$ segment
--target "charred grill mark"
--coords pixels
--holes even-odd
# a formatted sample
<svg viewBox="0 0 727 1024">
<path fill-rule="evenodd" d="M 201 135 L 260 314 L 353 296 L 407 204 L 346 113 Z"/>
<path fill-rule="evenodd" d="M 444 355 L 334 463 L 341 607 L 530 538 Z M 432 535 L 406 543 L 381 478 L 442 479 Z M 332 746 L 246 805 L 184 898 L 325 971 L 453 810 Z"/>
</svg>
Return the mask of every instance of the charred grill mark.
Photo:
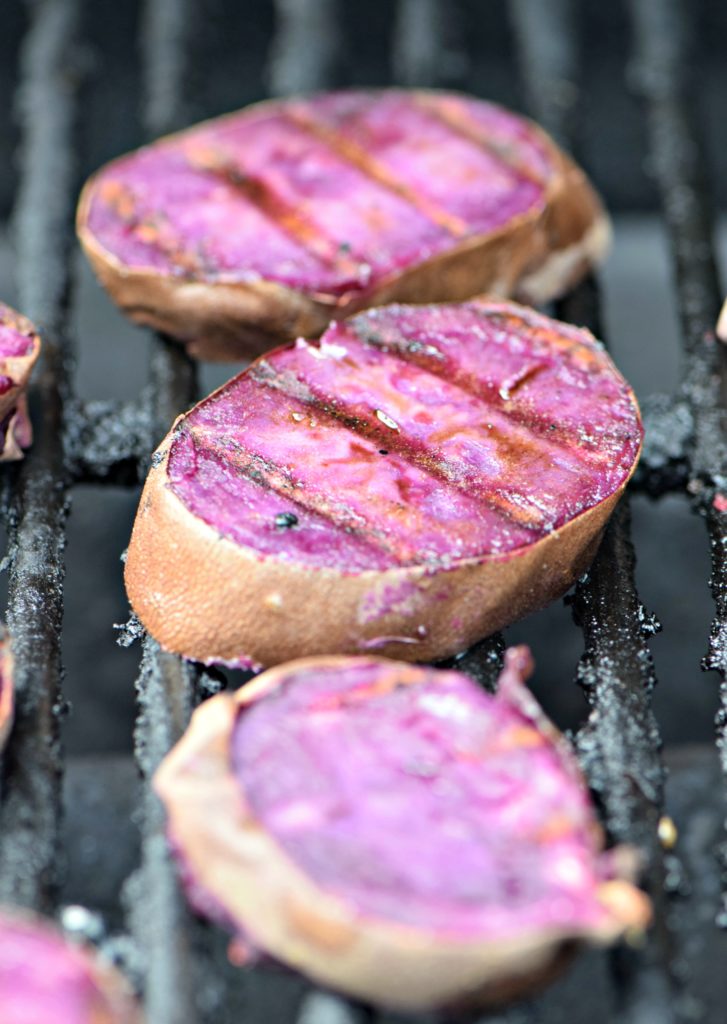
<svg viewBox="0 0 727 1024">
<path fill-rule="evenodd" d="M 456 109 L 437 100 L 423 95 L 418 95 L 412 100 L 434 119 L 447 126 L 452 132 L 476 145 L 493 157 L 514 176 L 518 176 L 542 188 L 546 186 L 547 180 L 524 162 L 518 155 L 514 147 L 505 143 L 499 143 L 489 135 L 468 116 L 464 110 Z"/>
<path fill-rule="evenodd" d="M 191 167 L 213 175 L 240 194 L 268 219 L 324 264 L 352 277 L 358 276 L 360 272 L 360 263 L 348 255 L 338 242 L 328 236 L 302 212 L 301 208 L 286 201 L 259 175 L 247 174 L 219 149 L 206 145 L 188 143 L 185 149 L 185 156 Z"/>
<path fill-rule="evenodd" d="M 454 237 L 459 238 L 469 233 L 470 229 L 467 223 L 459 217 L 450 213 L 431 200 L 417 193 L 405 182 L 392 173 L 377 160 L 354 142 L 341 136 L 333 129 L 327 127 L 299 108 L 293 108 L 284 113 L 285 118 L 323 143 L 340 158 L 355 167 L 373 181 L 397 195 Z"/>
<path fill-rule="evenodd" d="M 390 503 L 380 506 L 386 520 L 396 520 L 406 528 L 401 534 L 389 534 L 378 528 L 366 517 L 341 501 L 313 491 L 297 482 L 292 472 L 248 449 L 237 440 L 220 439 L 216 432 L 195 426 L 192 431 L 196 444 L 201 444 L 207 451 L 231 464 L 250 481 L 285 498 L 306 511 L 326 520 L 335 527 L 357 536 L 385 553 L 398 565 L 412 565 L 424 561 L 417 533 L 428 526 L 425 516 L 408 500 L 407 481 L 397 484 L 402 500 L 400 506 Z M 329 459 L 326 464 L 334 465 L 337 460 Z M 401 536 L 414 537 L 410 543 Z M 457 534 L 453 529 L 453 548 Z"/>
<path fill-rule="evenodd" d="M 409 341 L 404 335 L 393 336 L 388 332 L 384 338 L 380 332 L 367 330 L 361 327 L 362 319 L 353 318 L 346 324 L 359 340 L 373 348 L 386 353 L 408 365 L 412 365 L 458 388 L 484 405 L 506 416 L 517 425 L 527 429 L 551 445 L 565 449 L 576 457 L 593 465 L 602 465 L 610 462 L 610 457 L 594 448 L 585 446 L 583 437 L 563 423 L 554 423 L 552 417 L 542 415 L 533 410 L 512 404 L 513 397 L 521 387 L 548 367 L 541 365 L 516 381 L 514 388 L 509 388 L 507 397 L 503 396 L 502 389 L 481 380 L 453 365 L 447 354 L 439 351 L 434 355 L 431 346 Z M 584 347 L 569 341 L 561 350 L 567 355 Z M 595 356 L 588 366 L 592 369 L 597 363 Z"/>
<path fill-rule="evenodd" d="M 335 506 L 312 500 L 315 496 L 297 486 L 291 475 L 262 457 L 245 449 L 239 443 L 233 447 L 216 443 L 215 432 L 187 422 L 181 431 L 191 435 L 195 446 L 199 446 L 209 455 L 226 463 L 231 463 L 246 479 L 262 489 L 282 496 L 300 509 L 332 524 L 343 531 L 366 541 L 370 546 L 386 553 L 398 564 L 407 564 L 411 559 L 402 556 L 383 535 L 362 525 L 361 517 L 340 503 Z M 296 516 L 296 526 L 300 520 Z M 274 520 L 277 529 L 279 524 Z"/>
<path fill-rule="evenodd" d="M 259 375 L 254 367 L 248 372 L 256 382 L 304 403 L 315 411 L 315 417 L 339 424 L 349 431 L 373 442 L 377 448 L 376 453 L 364 447 L 365 457 L 373 460 L 382 452 L 397 455 L 435 479 L 472 498 L 510 523 L 529 530 L 543 529 L 547 524 L 542 507 L 518 492 L 509 495 L 502 486 L 495 484 L 486 488 L 486 479 L 467 467 L 462 468 L 427 448 L 426 444 L 386 425 L 386 421 L 373 414 L 360 415 L 345 407 L 338 398 L 318 391 L 290 372 L 279 373 L 266 361 L 264 372 Z M 492 426 L 487 432 L 498 444 L 498 456 L 509 466 L 521 461 L 524 450 L 542 458 L 542 446 L 510 438 Z M 405 480 L 397 484 L 404 501 L 410 501 Z M 438 435 L 439 443 L 460 432 L 460 427 Z M 483 417 L 488 414 L 485 407 Z"/>
</svg>

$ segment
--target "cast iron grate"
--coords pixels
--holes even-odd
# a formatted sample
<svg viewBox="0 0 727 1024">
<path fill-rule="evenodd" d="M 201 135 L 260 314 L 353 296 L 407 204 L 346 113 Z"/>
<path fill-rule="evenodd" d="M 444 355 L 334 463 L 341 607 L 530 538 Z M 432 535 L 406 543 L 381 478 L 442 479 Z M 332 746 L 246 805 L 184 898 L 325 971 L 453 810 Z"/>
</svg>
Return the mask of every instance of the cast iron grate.
<svg viewBox="0 0 727 1024">
<path fill-rule="evenodd" d="M 196 397 L 196 370 L 181 349 L 159 337 L 153 340 L 148 388 L 136 403 L 79 402 L 73 394 L 72 342 L 68 334 L 73 210 L 77 193 L 74 161 L 80 82 L 67 74 L 67 55 L 82 39 L 82 0 L 36 0 L 26 5 L 29 25 L 20 61 L 20 184 L 14 216 L 20 308 L 42 328 L 46 348 L 34 386 L 36 441 L 24 464 L 2 475 L 3 505 L 9 533 L 9 594 L 7 618 L 16 659 L 17 724 L 4 764 L 0 827 L 0 899 L 52 912 L 56 909 L 62 760 L 58 743 L 58 720 L 62 711 L 60 637 L 63 612 L 64 540 L 69 491 L 77 483 L 133 484 L 144 474 L 148 454 L 171 422 Z M 704 667 L 719 671 L 723 683 L 718 742 L 727 772 L 727 529 L 717 496 L 727 492 L 727 450 L 723 407 L 727 381 L 724 351 L 712 334 L 720 299 L 706 192 L 700 174 L 705 160 L 691 112 L 684 24 L 688 6 L 673 0 L 629 0 L 634 46 L 633 78 L 643 97 L 650 152 L 671 242 L 686 369 L 679 392 L 650 406 L 646 450 L 637 485 L 653 495 L 685 489 L 710 532 L 716 612 Z M 613 1019 L 637 1022 L 705 1019 L 680 955 L 682 938 L 671 892 L 679 883 L 679 868 L 658 842 L 664 783 L 658 727 L 650 705 L 655 674 L 647 642 L 657 627 L 640 602 L 635 584 L 628 499 L 612 519 L 593 568 L 577 589 L 572 606 L 586 643 L 577 674 L 591 708 L 576 743 L 612 839 L 637 844 L 644 853 L 647 886 L 655 902 L 656 922 L 644 949 L 621 949 L 612 956 Z M 190 917 L 180 896 L 165 844 L 162 808 L 146 786 L 141 803 L 142 863 L 128 885 L 129 965 L 143 985 L 148 1024 L 203 1024 L 207 1021 L 258 1019 L 249 1007 L 258 990 L 224 965 L 219 938 Z M 510 6 L 516 53 L 533 114 L 570 149 L 578 149 L 580 59 L 577 0 L 512 0 Z M 146 0 L 143 37 L 144 129 L 150 138 L 177 127 L 186 119 L 187 52 L 202 7 L 193 0 Z M 136 739 L 137 763 L 145 781 L 185 727 L 193 705 L 216 686 L 214 679 L 143 640 Z M 273 93 L 334 85 L 338 38 L 336 0 L 279 0 L 268 82 Z M 399 0 L 393 30 L 392 65 L 406 84 L 435 84 L 448 32 L 457 21 L 445 0 Z M 377 1014 L 332 995 L 300 988 L 295 1011 L 301 1024 L 365 1021 Z M 590 279 L 560 304 L 559 314 L 599 331 L 598 286 Z M 500 661 L 503 641 L 495 636 L 455 660 L 491 687 Z M 562 1019 L 555 1009 L 535 1003 L 505 1013 L 511 1020 Z"/>
</svg>

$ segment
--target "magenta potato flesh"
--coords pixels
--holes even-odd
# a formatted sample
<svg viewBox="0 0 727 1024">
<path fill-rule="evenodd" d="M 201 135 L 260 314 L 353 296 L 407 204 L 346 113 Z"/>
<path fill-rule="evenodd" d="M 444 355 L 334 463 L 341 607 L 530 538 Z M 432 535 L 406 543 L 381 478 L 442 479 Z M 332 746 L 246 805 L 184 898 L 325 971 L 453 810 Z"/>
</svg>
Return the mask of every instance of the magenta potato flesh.
<svg viewBox="0 0 727 1024">
<path fill-rule="evenodd" d="M 124 266 L 210 282 L 266 279 L 309 294 L 366 294 L 387 278 L 473 237 L 492 232 L 545 203 L 546 185 L 555 168 L 539 134 L 524 120 L 494 105 L 461 96 L 390 91 L 337 93 L 267 104 L 204 124 L 114 162 L 98 176 L 88 212 L 87 227 L 98 243 Z"/>
<path fill-rule="evenodd" d="M 0 306 L 0 342 L 0 360 L 10 357 L 27 356 L 32 351 L 34 344 L 34 338 L 25 333 L 21 333 L 12 323 L 5 322 L 5 318 L 10 312 L 7 307 Z M 3 380 L 8 379 L 3 376 Z"/>
<path fill-rule="evenodd" d="M 509 303 L 482 301 L 459 305 L 383 307 L 331 326 L 318 343 L 302 342 L 269 354 L 200 404 L 184 419 L 171 444 L 167 474 L 173 491 L 190 511 L 225 536 L 259 553 L 312 566 L 336 567 L 348 572 L 407 566 L 445 567 L 456 560 L 507 554 L 538 541 L 615 492 L 631 474 L 643 433 L 634 396 L 599 344 L 586 332 Z"/>
<path fill-rule="evenodd" d="M 0 912 L 0 1019 L 3 1024 L 137 1024 L 138 1020 L 126 993 L 108 995 L 99 984 L 95 966 L 86 953 L 68 943 L 50 926 L 38 920 Z"/>
<path fill-rule="evenodd" d="M 4 304 L 0 303 L 0 460 L 11 460 L 21 458 L 23 449 L 28 447 L 32 440 L 32 432 L 26 409 L 24 390 L 31 370 L 40 350 L 40 343 L 37 333 L 29 321 Z"/>
<path fill-rule="evenodd" d="M 232 741 L 232 762 L 252 815 L 300 869 L 325 891 L 339 897 L 360 914 L 455 937 L 503 938 L 532 930 L 597 928 L 606 913 L 595 892 L 606 874 L 606 862 L 595 853 L 593 812 L 585 786 L 566 750 L 542 732 L 506 693 L 493 697 L 460 673 L 356 659 L 345 666 L 282 669 L 279 685 L 262 699 L 239 710 Z M 514 661 L 527 656 L 513 651 Z"/>
<path fill-rule="evenodd" d="M 603 836 L 569 744 L 545 718 L 523 682 L 533 666 L 527 648 L 508 650 L 495 697 L 461 674 L 365 656 L 307 658 L 278 666 L 233 694 L 220 694 L 196 709 L 188 730 L 157 770 L 153 783 L 166 808 L 170 841 L 189 900 L 197 910 L 235 933 L 234 960 L 260 952 L 300 971 L 316 981 L 373 1004 L 410 1011 L 476 1003 L 489 1005 L 529 993 L 557 974 L 576 942 L 612 943 L 630 929 L 638 933 L 650 922 L 649 900 L 634 887 L 635 853 L 624 846 L 604 853 Z"/>
</svg>

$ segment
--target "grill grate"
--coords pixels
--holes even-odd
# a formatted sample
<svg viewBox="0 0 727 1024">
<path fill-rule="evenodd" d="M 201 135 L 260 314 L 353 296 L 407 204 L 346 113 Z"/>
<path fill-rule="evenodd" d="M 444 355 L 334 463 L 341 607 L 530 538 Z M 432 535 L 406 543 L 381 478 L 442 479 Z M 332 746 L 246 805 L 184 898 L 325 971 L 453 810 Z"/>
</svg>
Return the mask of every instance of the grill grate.
<svg viewBox="0 0 727 1024">
<path fill-rule="evenodd" d="M 21 55 L 20 117 L 22 126 L 21 181 L 15 214 L 20 304 L 43 333 L 44 352 L 33 390 L 38 401 L 36 440 L 31 452 L 19 469 L 6 475 L 10 568 L 7 620 L 16 660 L 17 722 L 5 767 L 11 779 L 0 812 L 0 900 L 50 909 L 58 841 L 60 760 L 58 745 L 58 712 L 60 696 L 60 635 L 63 611 L 64 542 L 68 481 L 63 455 L 64 407 L 69 388 L 70 343 L 67 333 L 70 227 L 75 196 L 73 149 L 76 88 L 62 73 L 65 52 L 74 39 L 78 10 L 72 2 L 39 5 Z"/>
<path fill-rule="evenodd" d="M 635 556 L 632 541 L 628 494 L 614 513 L 588 577 L 577 585 L 573 606 L 575 620 L 584 631 L 585 649 L 576 674 L 592 710 L 577 737 L 578 751 L 592 789 L 601 805 L 607 830 L 614 841 L 633 843 L 641 850 L 647 865 L 647 886 L 655 908 L 655 923 L 646 950 L 639 954 L 621 949 L 611 956 L 623 1015 L 637 1021 L 658 1010 L 669 1020 L 669 993 L 674 986 L 674 940 L 669 930 L 664 858 L 658 840 L 658 823 L 663 807 L 663 773 L 658 726 L 651 708 L 651 696 L 656 680 L 647 638 L 659 627 L 646 613 L 638 597 L 634 578 Z M 579 106 L 576 86 L 579 64 L 575 5 L 569 0 L 556 0 L 551 10 L 534 0 L 516 0 L 513 17 L 530 103 L 537 118 L 570 150 L 577 151 Z M 584 324 L 603 340 L 597 285 L 589 279 L 558 305 L 562 318 Z"/>
<path fill-rule="evenodd" d="M 63 611 L 64 531 L 71 483 L 135 484 L 144 475 L 148 454 L 176 415 L 195 400 L 197 369 L 175 343 L 153 338 L 148 388 L 136 403 L 80 402 L 74 397 L 68 320 L 71 226 L 76 187 L 73 153 L 80 82 L 66 73 L 67 55 L 81 38 L 81 0 L 37 0 L 28 3 L 29 27 L 20 64 L 21 182 L 15 213 L 21 308 L 42 330 L 46 347 L 34 386 L 36 441 L 24 464 L 3 474 L 3 502 L 9 533 L 8 621 L 16 657 L 17 725 L 6 757 L 0 819 L 0 899 L 52 911 L 56 898 L 60 804 L 59 795 L 60 635 Z M 635 51 L 635 81 L 642 95 L 656 180 L 671 241 L 685 360 L 683 383 L 674 398 L 649 405 L 647 444 L 637 485 L 653 495 L 684 489 L 709 529 L 716 611 L 704 667 L 719 671 L 723 684 L 717 737 L 727 775 L 727 528 L 713 500 L 727 489 L 727 452 L 723 405 L 727 390 L 726 354 L 712 334 L 720 297 L 702 169 L 703 149 L 695 134 L 684 29 L 686 8 L 675 0 L 629 0 Z M 612 519 L 592 570 L 576 589 L 572 608 L 586 643 L 577 673 L 591 710 L 576 742 L 612 839 L 637 844 L 644 853 L 647 884 L 656 906 L 656 924 L 643 950 L 621 949 L 611 957 L 614 1018 L 636 1022 L 705 1019 L 683 970 L 682 937 L 671 894 L 679 882 L 679 868 L 657 841 L 664 787 L 658 727 L 650 703 L 655 676 L 647 641 L 659 626 L 645 611 L 636 591 L 628 499 Z M 185 727 L 193 705 L 217 686 L 213 678 L 163 652 L 149 639 L 143 641 L 135 756 L 145 782 L 141 805 L 142 865 L 126 886 L 129 925 L 137 955 L 129 960 L 143 984 L 149 1024 L 203 1024 L 210 1020 L 265 1020 L 269 1007 L 255 978 L 226 967 L 219 937 L 191 918 L 180 895 L 165 843 L 162 809 L 147 784 L 157 764 Z M 577 149 L 581 116 L 578 8 L 575 0 L 512 0 L 512 29 L 525 87 L 534 115 L 569 149 Z M 146 0 L 143 37 L 144 127 L 151 138 L 186 121 L 188 54 L 200 14 L 193 0 Z M 270 54 L 270 82 L 273 92 L 328 86 L 340 53 L 339 10 L 335 0 L 278 0 L 276 31 Z M 392 41 L 392 62 L 407 82 L 430 83 L 442 65 L 448 7 L 439 0 L 420 5 L 400 0 Z M 375 1013 L 287 979 L 299 1024 L 365 1024 Z M 590 326 L 600 336 L 598 286 L 589 279 L 559 305 L 559 315 Z M 501 660 L 503 639 L 494 636 L 454 661 L 491 688 Z M 537 1004 L 506 1012 L 508 1021 L 563 1019 L 546 998 L 542 1017 Z"/>
</svg>

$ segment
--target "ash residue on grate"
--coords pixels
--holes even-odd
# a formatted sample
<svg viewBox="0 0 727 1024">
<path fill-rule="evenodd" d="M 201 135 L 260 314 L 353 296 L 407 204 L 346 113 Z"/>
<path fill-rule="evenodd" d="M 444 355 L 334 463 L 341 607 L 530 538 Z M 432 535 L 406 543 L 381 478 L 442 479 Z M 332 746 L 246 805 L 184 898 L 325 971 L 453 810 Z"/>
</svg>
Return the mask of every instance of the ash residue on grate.
<svg viewBox="0 0 727 1024">
<path fill-rule="evenodd" d="M 150 402 L 146 400 L 125 403 L 107 400 L 97 400 L 84 403 L 76 401 L 69 403 L 66 410 L 65 455 L 69 470 L 76 482 L 104 482 L 132 486 L 142 481 L 153 427 Z"/>
<path fill-rule="evenodd" d="M 677 400 L 665 395 L 654 395 L 641 402 L 645 434 L 642 454 L 635 478 L 635 485 L 642 488 L 650 497 L 658 497 L 670 491 L 681 490 L 687 481 L 687 451 L 694 435 L 694 421 L 690 406 L 686 401 Z"/>
<path fill-rule="evenodd" d="M 602 804 L 612 839 L 636 844 L 650 862 L 658 855 L 657 825 L 663 800 L 663 771 L 659 756 L 661 744 L 657 723 L 651 708 L 651 693 L 656 682 L 647 640 L 659 628 L 653 617 L 645 612 L 636 592 L 633 576 L 635 557 L 629 534 L 630 516 L 627 501 L 620 505 L 610 523 L 595 562 L 587 577 L 578 584 L 573 602 L 574 617 L 584 632 L 586 649 L 578 669 L 578 679 L 593 710 L 576 741 L 590 784 Z"/>
</svg>

